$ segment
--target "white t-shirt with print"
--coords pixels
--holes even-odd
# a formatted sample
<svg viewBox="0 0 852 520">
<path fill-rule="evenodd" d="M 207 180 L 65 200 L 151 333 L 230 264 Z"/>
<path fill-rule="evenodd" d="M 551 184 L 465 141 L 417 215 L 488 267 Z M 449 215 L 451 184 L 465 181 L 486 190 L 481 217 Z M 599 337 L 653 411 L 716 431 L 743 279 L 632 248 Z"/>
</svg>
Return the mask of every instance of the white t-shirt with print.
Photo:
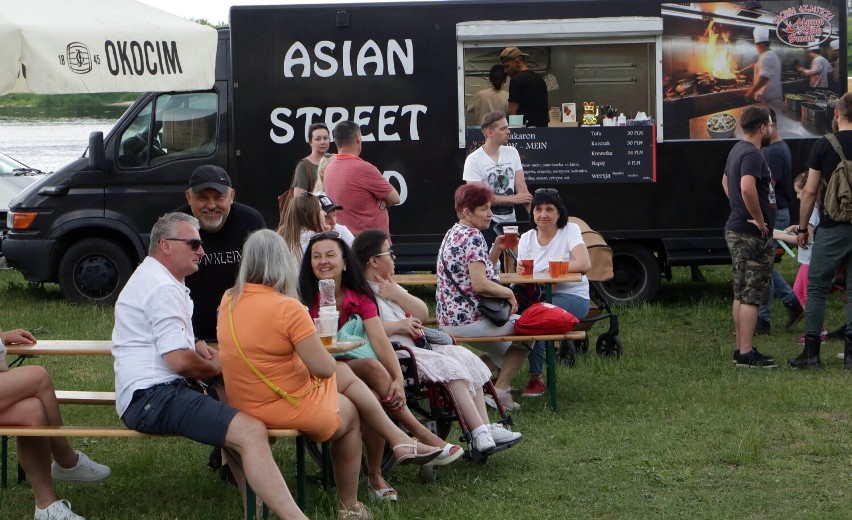
<svg viewBox="0 0 852 520">
<path fill-rule="evenodd" d="M 541 246 L 538 241 L 536 229 L 525 232 L 520 239 L 518 249 L 518 259 L 534 259 L 534 273 L 548 273 L 550 260 L 563 260 L 567 255 L 569 262 L 576 260 L 571 254 L 571 250 L 578 245 L 584 245 L 580 228 L 577 224 L 569 223 L 562 228 L 558 229 L 556 235 L 547 246 Z M 589 300 L 589 285 L 587 277 L 583 275 L 580 282 L 571 282 L 555 284 L 554 293 L 572 294 Z"/>
<path fill-rule="evenodd" d="M 518 153 L 514 147 L 504 145 L 499 148 L 498 160 L 496 164 L 481 146 L 466 158 L 463 173 L 463 181 L 480 181 L 491 187 L 496 195 L 515 195 L 515 182 L 516 172 L 524 170 Z M 492 206 L 494 222 L 516 221 L 513 204 L 505 206 Z M 509 211 L 505 212 L 507 207 Z"/>
</svg>

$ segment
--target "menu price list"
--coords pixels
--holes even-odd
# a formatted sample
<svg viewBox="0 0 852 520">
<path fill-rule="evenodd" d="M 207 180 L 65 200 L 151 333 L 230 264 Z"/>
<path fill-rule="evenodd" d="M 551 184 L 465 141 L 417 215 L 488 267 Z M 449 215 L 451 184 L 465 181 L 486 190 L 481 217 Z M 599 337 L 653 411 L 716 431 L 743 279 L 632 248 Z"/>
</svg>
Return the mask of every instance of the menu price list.
<svg viewBox="0 0 852 520">
<path fill-rule="evenodd" d="M 652 126 L 600 127 L 588 126 L 569 128 L 524 128 L 512 129 L 509 144 L 518 149 L 527 183 L 534 184 L 587 183 L 632 183 L 655 182 L 655 140 Z M 483 142 L 482 133 L 477 130 L 467 130 L 468 153 L 474 150 Z"/>
</svg>

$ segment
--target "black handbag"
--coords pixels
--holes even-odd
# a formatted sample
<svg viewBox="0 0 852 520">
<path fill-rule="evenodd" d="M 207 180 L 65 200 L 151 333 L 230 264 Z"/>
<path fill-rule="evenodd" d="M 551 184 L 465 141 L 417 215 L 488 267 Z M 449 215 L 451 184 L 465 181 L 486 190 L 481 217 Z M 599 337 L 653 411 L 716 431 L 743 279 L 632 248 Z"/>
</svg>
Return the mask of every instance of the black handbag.
<svg viewBox="0 0 852 520">
<path fill-rule="evenodd" d="M 486 296 L 482 296 L 476 295 L 479 302 L 476 306 L 479 311 L 490 321 L 495 325 L 499 327 L 506 324 L 511 316 L 511 305 L 507 299 L 498 297 Z M 440 250 L 439 254 L 445 270 L 446 276 L 458 292 L 466 299 L 469 304 L 473 306 L 474 302 L 470 299 L 453 278 Z"/>
</svg>

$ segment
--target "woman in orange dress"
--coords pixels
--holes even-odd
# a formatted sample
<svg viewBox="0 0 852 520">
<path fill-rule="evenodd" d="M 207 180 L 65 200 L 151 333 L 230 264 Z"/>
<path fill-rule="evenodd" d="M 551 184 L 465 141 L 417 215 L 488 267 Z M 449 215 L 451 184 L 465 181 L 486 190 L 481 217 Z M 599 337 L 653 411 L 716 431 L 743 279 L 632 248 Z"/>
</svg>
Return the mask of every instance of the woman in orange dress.
<svg viewBox="0 0 852 520">
<path fill-rule="evenodd" d="M 230 405 L 261 420 L 270 428 L 297 428 L 317 442 L 331 440 L 331 455 L 339 499 L 339 518 L 371 518 L 369 510 L 356 500 L 361 456 L 361 420 L 381 434 L 393 448 L 397 461 L 402 464 L 425 464 L 440 454 L 441 449 L 414 441 L 392 423 L 367 386 L 344 364 L 336 362 L 321 344 L 306 308 L 295 298 L 297 277 L 296 264 L 283 239 L 272 230 L 261 230 L 252 234 L 244 245 L 242 261 L 235 286 L 224 295 L 219 310 L 217 333 L 220 347 L 220 357 Z"/>
</svg>

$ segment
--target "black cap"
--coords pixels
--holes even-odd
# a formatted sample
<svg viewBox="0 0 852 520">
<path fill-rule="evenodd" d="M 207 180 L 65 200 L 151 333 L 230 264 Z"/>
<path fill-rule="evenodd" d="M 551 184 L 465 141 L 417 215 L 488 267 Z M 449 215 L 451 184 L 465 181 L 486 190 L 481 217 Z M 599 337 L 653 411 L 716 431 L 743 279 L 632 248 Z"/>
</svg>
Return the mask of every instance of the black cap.
<svg viewBox="0 0 852 520">
<path fill-rule="evenodd" d="M 328 196 L 324 195 L 321 195 L 318 197 L 321 204 L 323 210 L 327 213 L 331 212 L 331 211 L 339 209 L 343 209 L 341 206 L 334 204 Z"/>
<path fill-rule="evenodd" d="M 206 189 L 211 188 L 221 193 L 225 193 L 232 185 L 231 181 L 226 171 L 221 167 L 214 165 L 202 165 L 195 169 L 189 180 L 189 187 L 196 193 Z"/>
</svg>

